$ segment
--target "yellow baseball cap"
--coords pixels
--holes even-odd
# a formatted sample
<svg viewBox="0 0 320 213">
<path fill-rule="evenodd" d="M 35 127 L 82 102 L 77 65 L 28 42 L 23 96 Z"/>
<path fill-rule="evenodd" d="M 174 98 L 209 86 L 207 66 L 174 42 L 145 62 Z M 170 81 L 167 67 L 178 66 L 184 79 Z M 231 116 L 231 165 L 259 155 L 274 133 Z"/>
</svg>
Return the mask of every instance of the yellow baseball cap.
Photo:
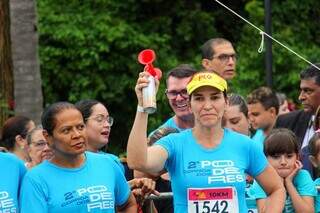
<svg viewBox="0 0 320 213">
<path fill-rule="evenodd" d="M 216 88 L 221 91 L 226 91 L 227 89 L 227 82 L 222 78 L 218 75 L 214 73 L 210 72 L 199 72 L 193 76 L 191 80 L 188 84 L 187 87 L 187 91 L 189 95 L 197 89 L 204 86 L 210 86 Z"/>
</svg>

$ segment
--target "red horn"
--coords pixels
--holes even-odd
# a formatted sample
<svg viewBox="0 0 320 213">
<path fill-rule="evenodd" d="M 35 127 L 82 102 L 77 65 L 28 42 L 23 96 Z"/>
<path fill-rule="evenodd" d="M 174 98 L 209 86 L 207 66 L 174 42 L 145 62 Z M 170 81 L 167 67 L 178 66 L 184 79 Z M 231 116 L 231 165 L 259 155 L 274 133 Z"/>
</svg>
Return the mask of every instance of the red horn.
<svg viewBox="0 0 320 213">
<path fill-rule="evenodd" d="M 139 63 L 143 64 L 146 65 L 144 64 L 149 64 L 153 62 L 154 61 L 156 57 L 155 52 L 151 49 L 146 49 L 142 51 L 141 51 L 138 56 L 138 59 Z"/>
</svg>

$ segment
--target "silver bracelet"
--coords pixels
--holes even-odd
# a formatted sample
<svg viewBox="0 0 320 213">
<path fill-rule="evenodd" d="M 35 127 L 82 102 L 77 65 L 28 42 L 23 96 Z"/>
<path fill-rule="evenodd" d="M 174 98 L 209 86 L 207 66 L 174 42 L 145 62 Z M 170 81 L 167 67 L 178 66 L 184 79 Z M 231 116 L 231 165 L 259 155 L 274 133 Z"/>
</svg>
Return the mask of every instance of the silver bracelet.
<svg viewBox="0 0 320 213">
<path fill-rule="evenodd" d="M 137 105 L 137 112 L 145 112 L 143 107 L 139 105 Z"/>
</svg>

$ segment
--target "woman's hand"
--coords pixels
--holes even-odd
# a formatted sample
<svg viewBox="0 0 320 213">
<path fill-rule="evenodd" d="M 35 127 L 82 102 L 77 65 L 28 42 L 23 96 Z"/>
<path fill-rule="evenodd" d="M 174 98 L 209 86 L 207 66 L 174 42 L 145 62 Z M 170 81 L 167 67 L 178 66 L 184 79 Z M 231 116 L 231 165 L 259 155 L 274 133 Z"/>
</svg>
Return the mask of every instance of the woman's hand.
<svg viewBox="0 0 320 213">
<path fill-rule="evenodd" d="M 148 196 L 151 194 L 157 195 L 161 194 L 159 192 L 155 190 L 155 188 L 156 182 L 149 178 L 136 178 L 134 179 L 129 181 L 129 184 L 132 190 L 138 189 L 140 190 L 136 190 L 139 196 L 147 197 Z"/>
<path fill-rule="evenodd" d="M 155 188 L 156 182 L 149 178 L 135 178 L 129 181 L 128 182 L 135 197 L 138 203 L 141 205 L 143 204 L 145 198 L 146 198 L 151 194 L 153 194 L 159 196 L 160 194 Z"/>
</svg>

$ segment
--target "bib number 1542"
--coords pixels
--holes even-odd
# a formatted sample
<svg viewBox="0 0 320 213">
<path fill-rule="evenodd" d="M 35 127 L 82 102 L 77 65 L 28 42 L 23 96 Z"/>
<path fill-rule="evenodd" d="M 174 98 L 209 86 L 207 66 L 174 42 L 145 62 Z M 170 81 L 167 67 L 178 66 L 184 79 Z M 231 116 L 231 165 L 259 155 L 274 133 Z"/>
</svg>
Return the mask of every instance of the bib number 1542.
<svg viewBox="0 0 320 213">
<path fill-rule="evenodd" d="M 216 187 L 212 188 L 188 188 L 188 213 L 238 213 L 238 203 L 237 192 L 234 187 Z"/>
<path fill-rule="evenodd" d="M 193 202 L 194 206 L 194 213 L 230 213 L 230 211 L 228 211 L 228 202 L 223 200 L 222 201 L 218 200 L 216 201 L 202 201 L 204 202 L 195 201 Z"/>
</svg>

